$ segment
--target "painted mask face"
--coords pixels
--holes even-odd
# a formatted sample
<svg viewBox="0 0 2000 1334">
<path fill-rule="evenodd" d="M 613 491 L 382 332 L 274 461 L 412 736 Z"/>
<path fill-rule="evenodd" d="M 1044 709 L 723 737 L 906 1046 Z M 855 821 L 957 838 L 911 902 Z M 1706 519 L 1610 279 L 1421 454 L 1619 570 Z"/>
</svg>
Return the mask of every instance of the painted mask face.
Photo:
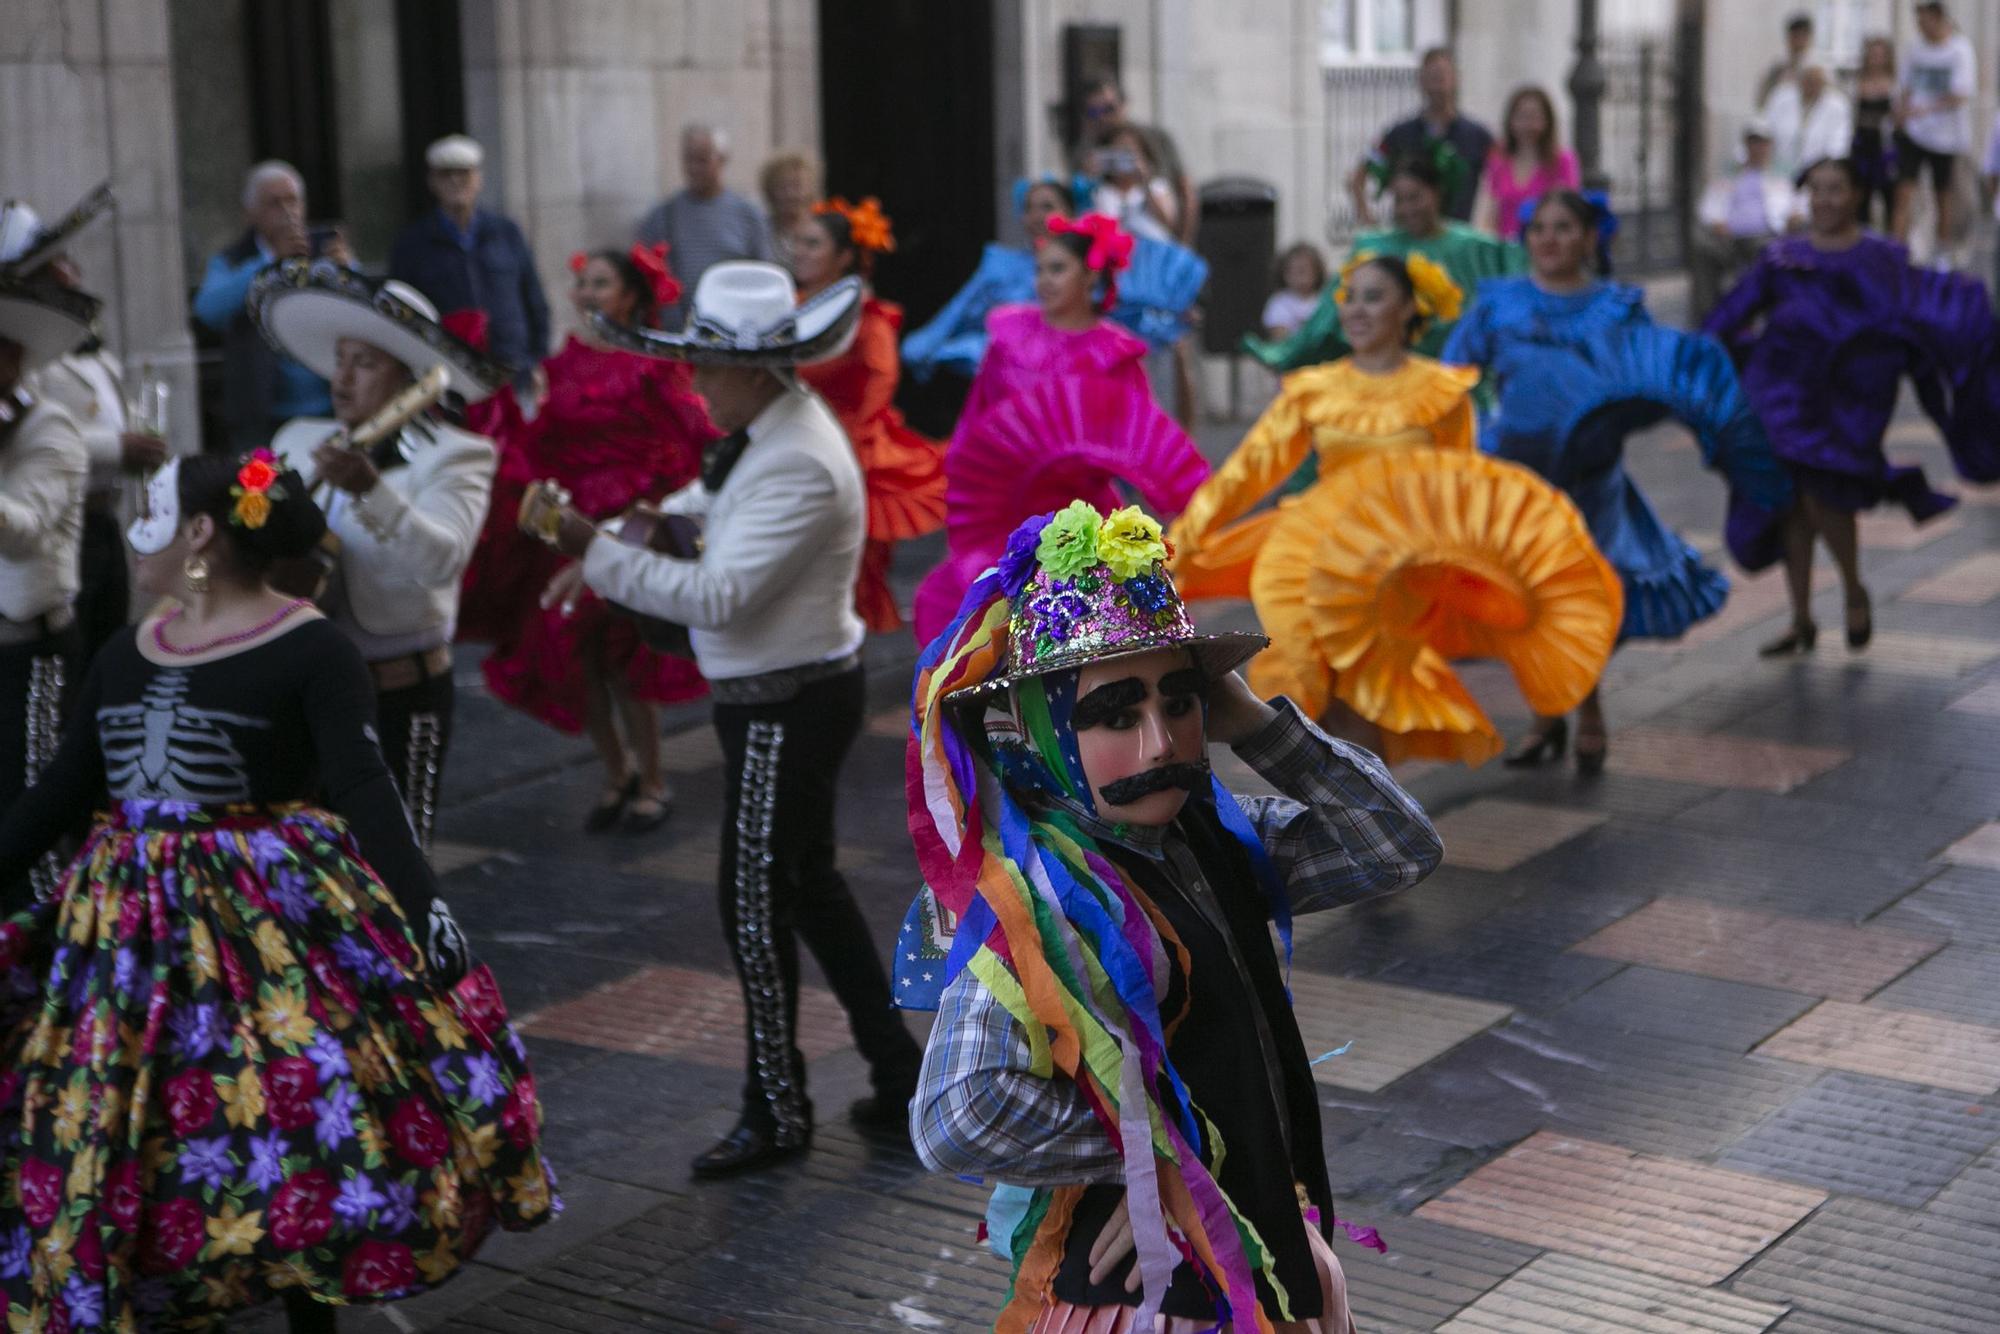
<svg viewBox="0 0 2000 1334">
<path fill-rule="evenodd" d="M 179 529 L 180 517 L 178 493 L 178 459 L 173 459 L 157 469 L 147 483 L 145 495 L 145 512 L 127 528 L 127 540 L 134 551 L 141 555 L 154 555 L 166 549 L 173 541 Z"/>
<path fill-rule="evenodd" d="M 1156 826 L 1172 823 L 1193 790 L 1208 783 L 1203 700 L 1205 680 L 1184 651 L 1158 650 L 1126 659 L 1086 666 L 1079 675 L 1073 719 L 1079 762 L 1099 816 L 1111 822 Z"/>
</svg>

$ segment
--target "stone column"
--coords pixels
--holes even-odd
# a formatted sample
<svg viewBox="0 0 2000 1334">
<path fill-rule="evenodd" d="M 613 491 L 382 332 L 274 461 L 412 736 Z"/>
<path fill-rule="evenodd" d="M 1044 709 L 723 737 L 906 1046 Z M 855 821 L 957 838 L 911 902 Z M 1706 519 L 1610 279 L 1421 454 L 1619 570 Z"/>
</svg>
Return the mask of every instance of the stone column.
<svg viewBox="0 0 2000 1334">
<path fill-rule="evenodd" d="M 105 299 L 104 338 L 130 371 L 149 363 L 172 384 L 170 434 L 177 450 L 199 449 L 198 418 L 185 274 L 180 247 L 180 198 L 166 0 L 9 0 L 0 30 L 0 184 L 50 219 L 109 178 L 118 200 L 114 213 L 81 236 L 72 250 L 90 290 Z"/>
</svg>

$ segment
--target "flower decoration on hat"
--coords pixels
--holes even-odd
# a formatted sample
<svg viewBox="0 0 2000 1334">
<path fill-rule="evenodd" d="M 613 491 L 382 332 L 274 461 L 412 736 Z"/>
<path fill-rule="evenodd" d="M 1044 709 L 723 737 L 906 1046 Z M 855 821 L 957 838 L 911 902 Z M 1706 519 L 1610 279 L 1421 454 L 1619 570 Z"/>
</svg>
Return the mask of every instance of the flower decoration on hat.
<svg viewBox="0 0 2000 1334">
<path fill-rule="evenodd" d="M 1049 669 L 1062 659 L 1138 646 L 1160 637 L 1191 634 L 1182 604 L 1162 570 L 1171 553 L 1159 524 L 1136 506 L 1125 506 L 1104 517 L 1094 506 L 1078 499 L 1059 511 L 1027 521 L 1015 534 L 999 573 L 1013 603 L 1010 658 L 1017 668 Z"/>
<path fill-rule="evenodd" d="M 234 501 L 230 517 L 231 523 L 253 531 L 262 528 L 269 520 L 273 503 L 286 498 L 283 490 L 276 485 L 279 474 L 276 458 L 269 449 L 260 448 L 246 457 L 237 472 L 236 483 L 230 490 Z"/>
<path fill-rule="evenodd" d="M 1336 304 L 1345 305 L 1349 299 L 1352 277 L 1364 266 L 1380 258 L 1401 263 L 1411 283 L 1420 328 L 1434 321 L 1449 323 L 1457 320 L 1464 311 L 1464 293 L 1443 268 L 1424 255 L 1413 253 L 1402 257 L 1385 255 L 1370 251 L 1356 254 L 1342 267 L 1335 297 Z"/>
<path fill-rule="evenodd" d="M 850 204 L 844 197 L 837 196 L 820 201 L 811 206 L 815 215 L 839 215 L 847 221 L 851 243 L 859 250 L 873 254 L 893 253 L 896 247 L 890 219 L 882 212 L 879 199 L 873 196 L 864 197 L 859 204 Z"/>
</svg>

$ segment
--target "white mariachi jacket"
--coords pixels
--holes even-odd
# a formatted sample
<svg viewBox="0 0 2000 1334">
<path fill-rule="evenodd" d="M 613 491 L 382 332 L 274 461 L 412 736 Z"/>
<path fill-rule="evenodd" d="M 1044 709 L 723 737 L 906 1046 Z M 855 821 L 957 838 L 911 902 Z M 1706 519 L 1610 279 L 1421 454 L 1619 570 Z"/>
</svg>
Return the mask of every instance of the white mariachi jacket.
<svg viewBox="0 0 2000 1334">
<path fill-rule="evenodd" d="M 89 470 L 87 449 L 72 419 L 61 408 L 40 401 L 25 415 L 11 437 L 0 445 L 0 618 L 22 623 L 69 606 L 79 589 L 78 559 L 84 494 Z"/>
<path fill-rule="evenodd" d="M 381 639 L 402 639 L 432 634 L 447 642 L 457 617 L 460 584 L 486 517 L 498 455 L 488 438 L 433 421 L 404 431 L 401 442 L 407 463 L 384 470 L 377 485 L 361 498 L 321 488 L 316 493 L 328 511 L 328 526 L 341 544 L 339 563 L 348 609 L 364 632 Z M 284 464 L 309 478 L 316 474 L 312 451 L 339 427 L 329 419 L 298 418 L 287 423 L 274 439 L 272 448 Z"/>
</svg>

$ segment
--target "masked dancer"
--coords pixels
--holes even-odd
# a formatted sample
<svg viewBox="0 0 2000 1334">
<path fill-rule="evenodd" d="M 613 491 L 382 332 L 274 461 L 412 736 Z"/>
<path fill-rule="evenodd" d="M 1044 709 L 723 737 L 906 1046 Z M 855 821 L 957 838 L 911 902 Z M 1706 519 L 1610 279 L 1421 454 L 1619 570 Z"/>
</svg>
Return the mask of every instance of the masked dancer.
<svg viewBox="0 0 2000 1334">
<path fill-rule="evenodd" d="M 1428 818 L 1371 754 L 1323 735 L 1288 701 L 1262 702 L 1233 670 L 1265 643 L 1261 635 L 1197 633 L 1172 587 L 1159 526 L 1134 506 L 1105 516 L 1079 501 L 1022 524 L 945 632 L 919 657 L 907 766 L 910 824 L 926 886 L 900 944 L 899 1001 L 938 1009 L 911 1122 L 920 1158 L 934 1171 L 987 1178 L 1035 1193 L 1005 1241 L 1016 1262 L 1004 1331 L 1272 1329 L 1289 1334 L 1351 1334 L 1345 1282 L 1326 1238 L 1335 1224 L 1311 1063 L 1289 1003 L 1271 926 L 1288 942 L 1293 917 L 1410 887 L 1436 867 L 1443 850 Z M 1210 775 L 1209 747 L 1226 744 L 1279 794 L 1239 800 Z"/>
<path fill-rule="evenodd" d="M 335 1305 L 406 1297 L 445 1280 L 469 1260 L 494 1225 L 534 1227 L 553 1211 L 552 1180 L 541 1163 L 534 1083 L 490 972 L 476 964 L 438 893 L 375 737 L 373 681 L 352 640 L 313 607 L 267 586 L 273 563 L 313 550 L 325 527 L 304 481 L 264 452 L 172 460 L 147 483 L 145 514 L 130 529 L 138 590 L 169 608 L 116 635 L 96 659 L 57 757 L 0 820 L 0 884 L 9 882 L 65 832 L 87 826 L 84 844 L 52 894 L 7 897 L 0 929 L 0 1118 L 8 1126 L 0 1230 L 23 1247 L 24 1263 L 0 1267 L 10 1326 L 37 1329 L 217 1328 L 228 1313 L 283 1295 L 295 1331 L 333 1331 Z"/>
<path fill-rule="evenodd" d="M 286 424 L 272 444 L 281 461 L 310 479 L 322 502 L 332 543 L 323 549 L 326 583 L 319 596 L 331 620 L 359 649 L 376 684 L 377 724 L 387 759 L 425 848 L 431 843 L 455 707 L 451 648 L 460 584 L 487 510 L 497 457 L 491 440 L 448 423 L 408 397 L 425 374 L 441 370 L 446 388 L 474 403 L 507 382 L 508 373 L 445 328 L 426 297 L 398 281 L 378 284 L 327 262 L 288 261 L 259 276 L 249 298 L 252 316 L 275 348 L 330 381 L 335 419 L 298 418 Z M 402 402 L 408 418 L 357 449 L 352 433 Z"/>
<path fill-rule="evenodd" d="M 551 591 L 551 600 L 569 597 L 580 583 L 625 607 L 685 626 L 714 701 L 714 725 L 725 761 L 718 904 L 744 993 L 748 1031 L 743 1105 L 739 1125 L 692 1164 L 696 1177 L 718 1177 L 762 1168 L 808 1152 L 815 1120 L 797 1037 L 797 942 L 805 941 L 846 1011 L 875 1092 L 850 1108 L 850 1118 L 865 1128 L 901 1134 L 921 1052 L 892 1011 L 887 976 L 866 922 L 836 866 L 835 805 L 842 763 L 864 721 L 864 681 L 859 650 L 866 635 L 852 596 L 866 532 L 865 487 L 852 449 L 825 403 L 798 383 L 793 368 L 835 354 L 850 337 L 864 298 L 859 280 L 842 279 L 801 305 L 789 274 L 772 264 L 732 260 L 709 267 L 697 285 L 685 331 L 671 335 L 598 323 L 599 333 L 634 351 L 693 364 L 695 388 L 726 435 L 704 457 L 701 479 L 662 502 L 666 514 L 703 524 L 698 552 L 679 557 L 616 541 L 571 508 L 529 506 L 523 520 L 581 563 Z"/>
</svg>

